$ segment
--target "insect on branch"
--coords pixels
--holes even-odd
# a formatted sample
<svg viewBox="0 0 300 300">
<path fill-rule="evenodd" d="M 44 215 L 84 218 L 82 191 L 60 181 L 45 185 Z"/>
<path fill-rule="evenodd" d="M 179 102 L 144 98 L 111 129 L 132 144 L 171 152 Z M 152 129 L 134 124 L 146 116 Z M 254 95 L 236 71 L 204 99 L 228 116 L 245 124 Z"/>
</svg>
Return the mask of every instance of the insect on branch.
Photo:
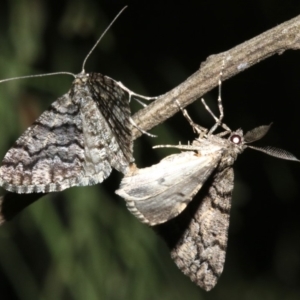
<svg viewBox="0 0 300 300">
<path fill-rule="evenodd" d="M 220 70 L 224 57 L 226 66 L 223 71 L 222 81 L 234 76 L 250 67 L 275 54 L 281 54 L 287 50 L 300 50 L 300 15 L 275 27 L 235 47 L 225 52 L 215 55 L 211 55 L 201 65 L 200 69 L 193 74 L 182 83 L 170 91 L 159 97 L 145 108 L 138 111 L 133 117 L 136 124 L 141 128 L 146 131 L 162 123 L 180 110 L 175 101 L 179 101 L 180 105 L 184 108 L 198 99 L 218 85 L 218 81 Z M 141 134 L 138 130 L 134 129 L 133 134 L 134 139 L 138 138 Z"/>
<path fill-rule="evenodd" d="M 287 50 L 300 50 L 300 15 L 273 28 L 225 52 L 215 55 L 211 55 L 201 65 L 200 69 L 178 86 L 158 98 L 158 99 L 139 111 L 133 116 L 133 120 L 139 128 L 148 131 L 155 126 L 162 123 L 180 110 L 176 103 L 176 99 L 180 104 L 182 108 L 184 108 L 218 85 L 219 74 L 223 59 L 225 58 L 226 66 L 223 71 L 222 80 L 223 81 L 241 72 L 263 60 L 275 54 L 281 54 Z M 17 213 L 33 202 L 45 195 L 44 193 L 34 194 L 16 194 L 9 192 L 0 198 L 0 202 L 2 207 L 2 215 L 0 223 L 12 218 Z M 133 138 L 134 140 L 140 136 L 141 132 L 133 127 Z"/>
</svg>

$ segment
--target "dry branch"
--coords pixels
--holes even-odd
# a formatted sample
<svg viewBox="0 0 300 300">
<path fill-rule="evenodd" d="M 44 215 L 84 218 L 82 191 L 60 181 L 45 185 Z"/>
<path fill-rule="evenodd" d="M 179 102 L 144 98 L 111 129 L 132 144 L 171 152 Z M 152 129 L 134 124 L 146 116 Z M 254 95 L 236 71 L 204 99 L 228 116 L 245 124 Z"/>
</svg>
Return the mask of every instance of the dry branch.
<svg viewBox="0 0 300 300">
<path fill-rule="evenodd" d="M 188 78 L 181 84 L 165 94 L 160 96 L 157 100 L 135 114 L 133 118 L 137 125 L 141 128 L 147 131 L 174 115 L 179 109 L 175 102 L 177 99 L 183 108 L 190 104 L 201 97 L 210 90 L 217 86 L 220 71 L 224 57 L 225 59 L 225 66 L 222 78 L 223 81 L 235 75 L 271 56 L 275 54 L 281 54 L 287 50 L 296 50 L 300 49 L 300 16 L 296 17 L 273 28 L 225 52 L 215 55 L 209 56 L 206 61 L 202 63 L 200 69 Z M 142 134 L 138 130 L 134 129 L 133 134 L 134 140 Z"/>
</svg>

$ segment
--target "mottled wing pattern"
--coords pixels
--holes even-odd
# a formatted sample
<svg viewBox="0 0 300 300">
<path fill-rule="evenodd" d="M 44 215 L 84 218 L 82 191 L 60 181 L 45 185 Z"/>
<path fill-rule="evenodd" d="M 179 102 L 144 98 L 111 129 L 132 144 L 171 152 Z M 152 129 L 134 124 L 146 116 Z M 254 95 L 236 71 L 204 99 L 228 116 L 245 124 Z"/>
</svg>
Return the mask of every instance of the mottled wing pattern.
<svg viewBox="0 0 300 300">
<path fill-rule="evenodd" d="M 130 101 L 128 92 L 120 87 L 120 85 L 115 80 L 97 73 L 90 73 L 90 84 L 91 92 L 100 112 L 107 123 L 112 134 L 108 133 L 102 133 L 103 140 L 107 139 L 111 150 L 109 154 L 110 158 L 109 158 L 111 166 L 117 170 L 125 174 L 127 170 L 129 162 L 134 161 L 132 154 L 133 150 L 133 146 L 130 120 L 131 116 L 129 103 Z"/>
<path fill-rule="evenodd" d="M 128 201 L 131 210 L 140 220 L 154 226 L 155 230 L 164 238 L 171 250 L 171 256 L 181 271 L 202 288 L 208 291 L 214 287 L 223 270 L 226 252 L 230 210 L 234 176 L 232 166 L 238 154 L 242 153 L 245 148 L 241 129 L 235 132 L 231 132 L 227 140 L 214 134 L 196 138 L 191 145 L 167 146 L 191 151 L 167 157 L 158 164 L 148 168 L 135 171 L 131 170 L 122 182 L 120 195 Z M 163 187 L 167 181 L 167 190 Z M 197 193 L 195 200 L 191 201 Z"/>
<path fill-rule="evenodd" d="M 163 223 L 175 217 L 183 211 L 187 205 L 193 198 L 216 167 L 221 157 L 221 151 L 211 155 L 201 155 L 192 151 L 189 151 L 178 154 L 170 155 L 162 160 L 157 164 L 147 168 L 140 169 L 134 168 L 126 174 L 122 181 L 119 189 L 115 192 L 124 198 L 130 211 L 143 222 L 152 225 Z"/>
<path fill-rule="evenodd" d="M 234 177 L 233 170 L 230 166 L 222 171 L 217 171 L 208 186 L 208 191 L 204 189 L 203 197 L 199 197 L 200 203 L 195 199 L 181 215 L 165 224 L 160 225 L 157 229 L 167 242 L 171 249 L 171 256 L 180 270 L 194 282 L 202 288 L 207 291 L 211 290 L 216 284 L 224 268 L 227 244 L 232 191 Z"/>
<path fill-rule="evenodd" d="M 80 114 L 80 105 L 73 102 L 69 93 L 59 98 L 35 121 L 33 125 L 26 130 L 7 153 L 4 158 L 0 170 L 0 184 L 6 189 L 13 192 L 25 193 L 36 192 L 47 192 L 57 190 L 62 190 L 70 186 L 70 180 L 78 178 L 81 173 L 84 160 L 84 141 L 82 124 L 82 120 Z"/>
<path fill-rule="evenodd" d="M 125 93 L 117 87 L 114 80 L 97 73 L 77 75 L 69 92 L 61 97 L 51 105 L 17 141 L 4 157 L 0 171 L 0 185 L 9 191 L 18 193 L 47 192 L 60 191 L 72 186 L 81 186 L 99 183 L 109 176 L 112 167 L 125 173 L 129 164 L 132 160 L 132 143 L 129 120 L 130 116 L 129 100 Z M 121 132 L 125 136 L 118 136 Z"/>
</svg>

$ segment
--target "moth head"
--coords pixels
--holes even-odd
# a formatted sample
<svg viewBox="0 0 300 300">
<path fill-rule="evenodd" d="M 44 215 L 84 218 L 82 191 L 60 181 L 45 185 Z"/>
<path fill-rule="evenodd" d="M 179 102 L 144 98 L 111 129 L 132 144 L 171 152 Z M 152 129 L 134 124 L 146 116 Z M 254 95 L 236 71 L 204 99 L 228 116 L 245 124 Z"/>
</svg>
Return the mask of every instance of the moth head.
<svg viewBox="0 0 300 300">
<path fill-rule="evenodd" d="M 229 136 L 227 140 L 230 143 L 226 143 L 226 147 L 230 154 L 228 157 L 229 158 L 230 157 L 234 159 L 235 160 L 239 154 L 240 154 L 244 151 L 246 147 L 245 144 L 243 130 L 241 129 L 239 129 L 235 131 L 226 132 L 230 135 Z"/>
<path fill-rule="evenodd" d="M 230 142 L 236 145 L 240 145 L 244 144 L 244 137 L 242 129 L 239 129 L 234 132 L 231 132 L 231 133 L 228 139 L 229 139 Z"/>
<path fill-rule="evenodd" d="M 260 139 L 266 135 L 266 134 L 269 130 L 272 124 L 272 123 L 269 125 L 263 125 L 255 128 L 249 131 L 243 136 L 245 147 L 251 148 L 255 150 L 260 151 L 269 155 L 282 159 L 296 161 L 300 162 L 300 160 L 295 157 L 294 155 L 289 152 L 285 150 L 273 147 L 268 146 L 264 147 L 257 147 L 249 145 L 245 145 L 251 143 Z"/>
</svg>

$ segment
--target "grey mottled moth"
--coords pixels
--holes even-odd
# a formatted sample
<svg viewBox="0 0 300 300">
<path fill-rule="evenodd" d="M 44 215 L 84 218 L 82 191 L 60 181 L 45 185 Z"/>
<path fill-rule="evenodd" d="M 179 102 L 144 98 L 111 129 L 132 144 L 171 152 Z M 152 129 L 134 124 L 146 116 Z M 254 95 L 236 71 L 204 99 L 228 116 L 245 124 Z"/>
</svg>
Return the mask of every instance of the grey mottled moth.
<svg viewBox="0 0 300 300">
<path fill-rule="evenodd" d="M 85 186 L 100 183 L 109 176 L 113 167 L 121 173 L 127 173 L 128 165 L 134 161 L 132 154 L 132 145 L 131 126 L 135 125 L 131 117 L 129 105 L 131 98 L 151 100 L 156 98 L 150 98 L 135 94 L 120 83 L 99 73 L 86 73 L 84 67 L 87 59 L 108 29 L 110 25 L 101 36 L 83 61 L 82 72 L 76 75 L 66 72 L 57 73 L 71 75 L 75 78 L 69 91 L 54 102 L 17 140 L 10 150 L 6 153 L 0 168 L 0 186 L 11 192 L 20 193 L 44 193 L 63 190 L 73 186 Z M 0 82 L 8 81 L 7 79 Z M 114 20 L 118 17 L 122 10 Z"/>
<path fill-rule="evenodd" d="M 244 135 L 242 130 L 231 131 L 227 125 L 222 123 L 223 115 L 223 108 L 220 95 L 221 87 L 221 78 L 219 84 L 219 96 L 218 101 L 220 113 L 220 118 L 216 117 L 202 99 L 203 104 L 216 121 L 215 125 L 208 131 L 192 121 L 184 109 L 183 113 L 198 136 L 191 145 L 168 145 L 156 147 L 170 147 L 188 151 L 171 155 L 163 159 L 157 164 L 147 168 L 139 169 L 132 165 L 129 172 L 124 176 L 119 189 L 115 192 L 125 199 L 128 208 L 141 222 L 154 226 L 166 241 L 171 250 L 171 256 L 181 271 L 204 290 L 209 291 L 215 286 L 223 270 L 226 252 L 232 192 L 234 185 L 234 174 L 232 166 L 238 155 L 242 153 L 246 148 L 251 148 L 282 159 L 299 161 L 295 156 L 283 150 L 271 147 L 259 148 L 248 144 L 260 139 L 268 132 L 270 125 L 262 126 L 255 128 Z M 201 200 L 197 202 L 191 201 L 198 192 L 201 196 Z M 214 135 L 214 131 L 220 126 L 225 130 L 221 133 Z"/>
</svg>

